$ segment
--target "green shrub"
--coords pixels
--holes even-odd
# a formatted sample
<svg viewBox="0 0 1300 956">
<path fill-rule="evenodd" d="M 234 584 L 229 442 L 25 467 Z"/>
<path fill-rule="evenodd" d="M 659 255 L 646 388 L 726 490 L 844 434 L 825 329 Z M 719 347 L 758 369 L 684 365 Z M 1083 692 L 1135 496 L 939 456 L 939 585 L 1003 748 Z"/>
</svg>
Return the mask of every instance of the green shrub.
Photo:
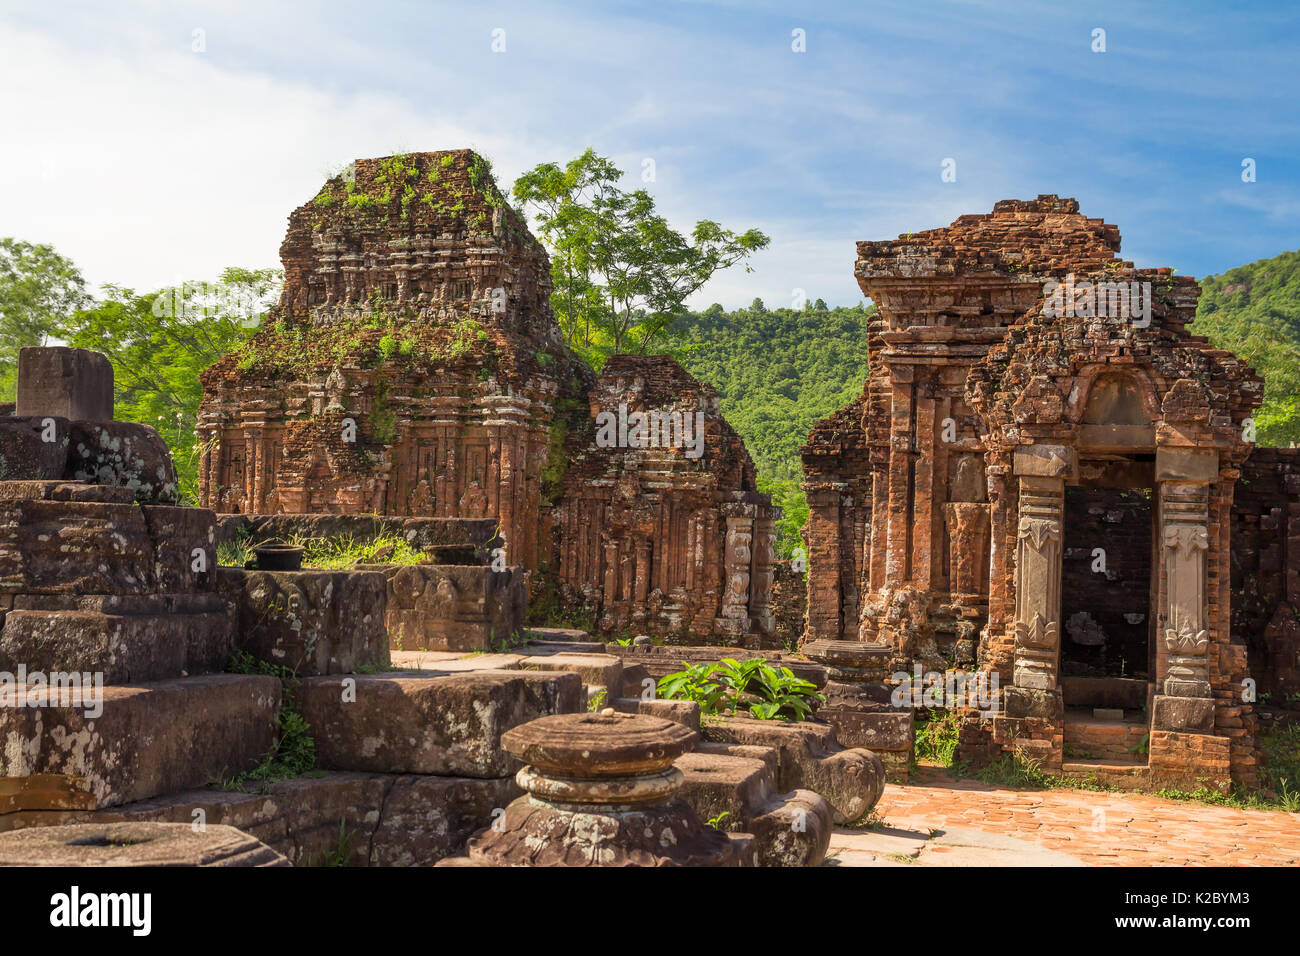
<svg viewBox="0 0 1300 956">
<path fill-rule="evenodd" d="M 725 715 L 745 711 L 753 718 L 801 721 L 810 718 L 815 702 L 826 700 L 813 683 L 798 677 L 787 666 L 775 667 L 759 657 L 743 662 L 727 658 L 720 661 L 689 665 L 683 661 L 685 670 L 668 675 L 659 681 L 658 693 L 661 698 L 693 700 L 700 704 L 701 712 L 708 715 Z"/>
</svg>

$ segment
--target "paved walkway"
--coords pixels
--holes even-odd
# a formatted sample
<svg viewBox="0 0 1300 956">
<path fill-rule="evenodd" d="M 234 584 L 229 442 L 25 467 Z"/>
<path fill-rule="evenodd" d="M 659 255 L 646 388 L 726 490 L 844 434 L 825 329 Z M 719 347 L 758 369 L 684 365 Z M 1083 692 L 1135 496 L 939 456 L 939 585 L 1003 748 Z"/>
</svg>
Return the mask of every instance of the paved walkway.
<svg viewBox="0 0 1300 956">
<path fill-rule="evenodd" d="M 886 824 L 878 830 L 838 828 L 832 837 L 829 862 L 833 865 L 965 865 L 1290 866 L 1300 865 L 1300 815 L 1281 811 L 1243 810 L 1136 794 L 1066 790 L 1022 791 L 995 788 L 973 780 L 956 778 L 937 768 L 922 768 L 909 785 L 888 785 L 876 811 Z"/>
</svg>

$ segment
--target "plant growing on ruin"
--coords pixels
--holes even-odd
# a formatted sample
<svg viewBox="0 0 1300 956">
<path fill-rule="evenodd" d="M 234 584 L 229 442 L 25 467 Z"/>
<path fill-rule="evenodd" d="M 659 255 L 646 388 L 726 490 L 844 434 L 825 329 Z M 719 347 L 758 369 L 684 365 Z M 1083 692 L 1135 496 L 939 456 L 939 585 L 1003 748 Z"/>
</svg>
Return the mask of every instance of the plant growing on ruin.
<svg viewBox="0 0 1300 956">
<path fill-rule="evenodd" d="M 775 667 L 759 657 L 743 662 L 728 658 L 720 661 L 689 665 L 683 662 L 684 670 L 661 678 L 658 685 L 659 698 L 695 700 L 705 715 L 723 715 L 744 712 L 754 718 L 802 721 L 810 718 L 815 702 L 825 700 L 814 684 L 799 677 L 786 667 Z"/>
<path fill-rule="evenodd" d="M 334 846 L 322 851 L 319 865 L 326 867 L 341 867 L 346 866 L 351 856 L 351 850 L 354 833 L 348 830 L 346 824 L 346 818 L 341 818 L 337 838 Z"/>
<path fill-rule="evenodd" d="M 961 721 L 960 714 L 955 711 L 931 712 L 931 716 L 926 720 L 916 720 L 915 741 L 912 762 L 914 766 L 922 759 L 945 767 L 953 766 L 959 739 Z"/>
<path fill-rule="evenodd" d="M 286 667 L 267 662 L 235 647 L 232 651 L 226 668 L 228 672 L 274 676 L 282 681 L 282 701 L 279 716 L 279 731 L 276 742 L 257 767 L 232 779 L 222 781 L 222 789 L 246 791 L 250 782 L 256 782 L 259 793 L 276 781 L 300 776 L 316 767 L 316 754 L 314 740 L 310 734 L 310 726 L 299 710 L 298 692 L 299 682 L 293 671 Z"/>
</svg>

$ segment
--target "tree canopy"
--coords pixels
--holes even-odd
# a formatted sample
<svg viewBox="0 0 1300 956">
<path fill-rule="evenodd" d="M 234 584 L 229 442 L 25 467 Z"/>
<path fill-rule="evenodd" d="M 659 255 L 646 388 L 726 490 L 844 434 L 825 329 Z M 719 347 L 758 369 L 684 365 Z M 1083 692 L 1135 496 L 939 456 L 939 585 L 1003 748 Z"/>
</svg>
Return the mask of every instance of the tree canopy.
<svg viewBox="0 0 1300 956">
<path fill-rule="evenodd" d="M 644 189 L 625 191 L 619 185 L 624 172 L 590 148 L 563 167 L 547 162 L 522 175 L 513 185 L 513 197 L 533 212 L 535 225 L 552 256 L 553 309 L 570 346 L 598 370 L 609 355 L 625 352 L 645 353 L 669 348 L 668 328 L 685 311 L 684 302 L 719 271 L 746 262 L 751 255 L 769 244 L 769 238 L 755 228 L 738 234 L 709 219 L 698 220 L 688 239 L 656 212 L 654 198 Z"/>
<path fill-rule="evenodd" d="M 75 265 L 48 245 L 30 243 L 7 237 L 0 239 L 0 401 L 12 401 L 16 391 L 18 353 L 22 347 L 44 345 L 63 318 L 89 302 L 83 278 Z"/>
</svg>

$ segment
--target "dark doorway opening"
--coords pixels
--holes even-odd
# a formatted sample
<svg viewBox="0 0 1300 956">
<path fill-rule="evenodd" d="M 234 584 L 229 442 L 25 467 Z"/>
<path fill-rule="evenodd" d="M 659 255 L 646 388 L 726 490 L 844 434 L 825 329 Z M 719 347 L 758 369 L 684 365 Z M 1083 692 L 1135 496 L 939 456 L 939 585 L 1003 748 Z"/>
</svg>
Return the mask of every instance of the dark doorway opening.
<svg viewBox="0 0 1300 956">
<path fill-rule="evenodd" d="M 1066 487 L 1064 518 L 1064 547 L 1062 570 L 1061 658 L 1060 671 L 1062 678 L 1122 678 L 1149 681 L 1149 647 L 1153 537 L 1153 493 L 1150 487 L 1118 488 L 1079 485 Z"/>
</svg>

